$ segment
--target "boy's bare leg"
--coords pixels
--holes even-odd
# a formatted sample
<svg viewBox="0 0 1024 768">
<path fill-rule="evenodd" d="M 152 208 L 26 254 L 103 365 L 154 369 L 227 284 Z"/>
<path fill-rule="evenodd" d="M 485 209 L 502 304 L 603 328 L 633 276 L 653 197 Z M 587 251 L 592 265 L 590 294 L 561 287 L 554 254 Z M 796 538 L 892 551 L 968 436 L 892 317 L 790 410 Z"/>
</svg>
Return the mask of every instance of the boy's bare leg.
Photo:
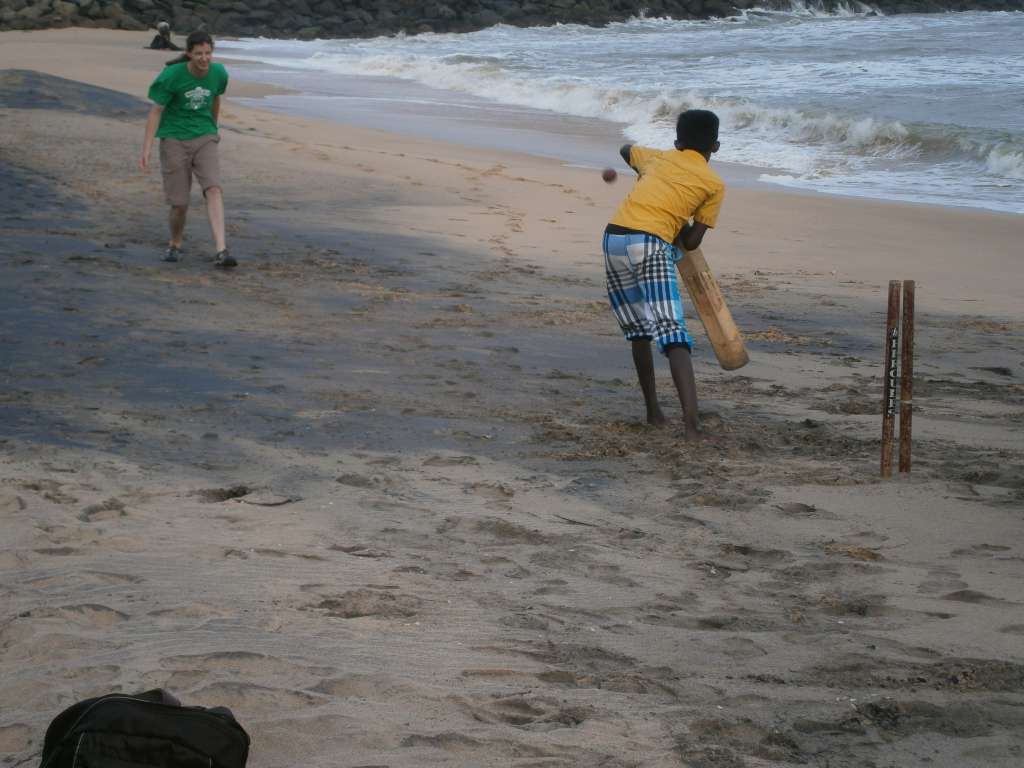
<svg viewBox="0 0 1024 768">
<path fill-rule="evenodd" d="M 645 401 L 647 422 L 652 425 L 659 426 L 666 424 L 666 419 L 657 400 L 653 356 L 650 341 L 645 339 L 632 340 L 632 354 L 643 396 Z"/>
<path fill-rule="evenodd" d="M 169 213 L 170 246 L 176 248 L 180 248 L 182 241 L 185 227 L 188 208 L 187 206 L 171 206 Z"/>
<path fill-rule="evenodd" d="M 205 192 L 207 210 L 210 227 L 215 243 L 215 251 L 219 253 L 226 249 L 225 230 L 225 221 L 223 195 L 220 187 L 210 187 Z"/>
<path fill-rule="evenodd" d="M 699 433 L 698 407 L 695 380 L 690 353 L 686 346 L 679 345 L 668 348 L 668 357 L 671 371 L 683 411 L 687 439 L 696 439 Z"/>
</svg>

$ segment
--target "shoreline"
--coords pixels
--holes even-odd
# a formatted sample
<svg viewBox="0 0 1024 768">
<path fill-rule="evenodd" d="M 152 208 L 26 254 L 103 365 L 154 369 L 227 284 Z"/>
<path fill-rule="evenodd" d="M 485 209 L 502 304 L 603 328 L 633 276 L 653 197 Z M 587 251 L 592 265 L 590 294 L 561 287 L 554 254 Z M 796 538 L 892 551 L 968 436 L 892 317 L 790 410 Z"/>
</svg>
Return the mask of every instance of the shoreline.
<svg viewBox="0 0 1024 768">
<path fill-rule="evenodd" d="M 7 107 L 0 109 L 0 192 L 10 212 L 0 226 L 0 591 L 0 754 L 13 765 L 36 761 L 48 723 L 67 706 L 91 696 L 164 687 L 188 705 L 228 706 L 252 737 L 251 768 L 352 765 L 610 767 L 874 765 L 1016 768 L 1024 751 L 1024 608 L 1018 598 L 1024 571 L 1024 324 L 1020 305 L 1022 220 L 982 214 L 735 188 L 705 249 L 746 339 L 752 362 L 734 373 L 719 369 L 698 321 L 689 319 L 705 440 L 685 443 L 668 368 L 658 361 L 657 387 L 672 427 L 646 428 L 629 352 L 605 304 L 599 234 L 626 186 L 543 158 L 408 137 L 225 104 L 220 151 L 234 272 L 214 270 L 200 195 L 194 192 L 182 262 L 161 262 L 167 220 L 158 177 L 136 171 L 150 78 L 158 63 L 131 33 L 79 32 L 0 38 L 0 66 L 42 70 L 76 81 L 0 79 Z M 918 279 L 913 473 L 886 482 L 877 477 L 886 281 Z"/>
<path fill-rule="evenodd" d="M 723 119 L 723 149 L 714 162 L 733 160 L 758 169 L 734 174 L 733 183 L 750 180 L 775 188 L 852 198 L 875 199 L 1022 214 L 1017 188 L 1020 118 L 995 89 L 993 110 L 935 112 L 914 96 L 916 58 L 876 81 L 865 75 L 872 66 L 853 67 L 848 78 L 779 85 L 784 96 L 758 95 L 756 75 L 734 82 L 725 76 L 721 89 L 714 85 L 715 71 L 696 68 L 692 94 L 665 86 L 660 97 L 625 67 L 621 76 L 600 72 L 601 50 L 615 50 L 632 36 L 625 31 L 604 35 L 568 29 L 553 36 L 524 31 L 521 43 L 543 54 L 554 39 L 558 51 L 577 41 L 588 62 L 594 57 L 596 74 L 556 55 L 538 71 L 521 70 L 515 50 L 519 32 L 503 28 L 479 37 L 444 36 L 419 42 L 398 40 L 292 42 L 250 39 L 227 45 L 224 54 L 266 63 L 257 76 L 291 85 L 310 94 L 279 105 L 296 113 L 350 122 L 349 108 L 354 108 L 357 123 L 390 130 L 385 114 L 369 122 L 361 113 L 392 110 L 391 100 L 413 102 L 398 112 L 409 123 L 422 119 L 431 138 L 523 151 L 523 140 L 487 135 L 492 126 L 506 120 L 511 129 L 536 129 L 555 138 L 535 140 L 542 154 L 581 163 L 578 147 L 564 148 L 558 122 L 563 119 L 572 133 L 604 134 L 598 125 L 605 117 L 627 123 L 630 139 L 669 146 L 668 103 L 718 109 Z M 921 48 L 922 62 L 942 53 L 926 40 L 945 38 L 956 50 L 970 26 L 951 24 L 949 29 L 910 26 L 904 33 Z M 901 28 L 879 20 L 837 25 L 837 44 L 860 31 L 883 38 Z M 688 47 L 706 45 L 710 54 L 724 44 L 719 37 L 738 43 L 747 28 L 687 36 Z M 810 41 L 833 32 L 812 22 L 806 33 Z M 758 34 L 749 42 L 771 46 L 772 24 Z M 907 77 L 905 96 L 888 93 L 896 77 Z M 651 45 L 672 46 L 652 24 Z M 585 164 L 602 166 L 608 155 L 592 151 Z M 490 54 L 511 58 L 507 65 L 484 66 Z M 611 145 L 621 143 L 618 124 L 610 122 Z M 775 55 L 764 60 L 766 71 L 781 64 Z M 804 51 L 797 38 L 782 50 Z M 990 18 L 981 29 L 1001 26 Z M 401 123 L 393 129 L 411 132 Z"/>
<path fill-rule="evenodd" d="M 498 24 L 526 27 L 542 27 L 573 24 L 598 28 L 646 17 L 650 9 L 641 4 L 631 10 L 620 6 L 614 11 L 604 8 L 591 8 L 587 5 L 520 8 L 510 8 L 500 3 L 471 3 L 467 8 L 454 1 L 443 13 L 429 3 L 407 2 L 395 7 L 381 7 L 378 15 L 364 9 L 364 14 L 344 16 L 347 7 L 328 2 L 316 16 L 302 15 L 296 11 L 277 17 L 272 24 L 267 17 L 255 14 L 247 18 L 249 9 L 239 8 L 229 15 L 215 9 L 176 6 L 160 1 L 114 12 L 102 10 L 85 13 L 68 7 L 20 14 L 24 6 L 4 0 L 0 8 L 9 12 L 0 24 L 0 31 L 28 30 L 41 31 L 52 27 L 64 28 L 78 24 L 91 28 L 113 28 L 144 30 L 153 27 L 159 20 L 170 21 L 175 29 L 193 29 L 202 24 L 219 36 L 259 36 L 306 40 L 320 37 L 323 32 L 334 38 L 359 38 L 386 35 L 437 33 L 466 33 L 483 30 Z M 870 7 L 863 6 L 853 15 L 929 15 L 937 13 L 977 12 L 1020 13 L 1011 0 L 1003 0 L 1001 8 L 993 8 L 993 0 L 969 0 L 952 3 L 945 10 L 937 9 L 934 3 L 922 3 L 920 9 L 905 1 L 879 0 Z M 697 22 L 740 18 L 763 9 L 750 7 L 747 3 L 724 2 L 713 9 L 679 0 L 663 3 L 660 18 Z M 793 13 L 801 11 L 817 17 L 850 15 L 850 6 L 838 0 L 826 0 L 815 8 L 790 8 Z"/>
<path fill-rule="evenodd" d="M 519 135 L 505 142 L 481 141 L 469 135 L 477 130 L 475 126 L 462 129 L 459 136 L 452 137 L 451 126 L 441 127 L 428 136 L 402 132 L 386 125 L 386 113 L 380 112 L 363 121 L 349 121 L 319 110 L 311 114 L 275 108 L 271 102 L 275 97 L 302 98 L 308 95 L 291 87 L 254 78 L 235 77 L 227 98 L 245 108 L 292 116 L 419 140 L 423 139 L 485 151 L 525 155 L 540 159 L 558 159 L 568 167 L 580 167 L 595 170 L 611 165 L 622 173 L 629 171 L 618 156 L 617 149 L 626 141 L 615 128 L 620 124 L 587 118 L 575 118 L 541 110 L 525 110 L 545 116 L 552 125 L 564 119 L 580 127 L 587 142 L 585 151 L 578 154 L 568 142 L 551 142 L 551 133 L 538 132 L 542 140 L 554 144 L 550 151 L 531 149 Z M 800 199 L 821 199 L 940 211 L 958 212 L 1024 221 L 1024 214 L 985 208 L 835 193 L 789 186 L 760 180 L 760 174 L 779 172 L 779 169 L 726 162 L 715 159 L 714 163 L 730 188 L 744 188 Z M 146 34 L 128 31 L 72 28 L 67 30 L 13 31 L 0 32 L 0 38 L 15 42 L 28 36 L 35 40 L 58 43 L 88 34 L 97 42 L 88 42 L 85 49 L 90 52 L 98 46 L 114 45 L 126 54 Z M 83 78 L 81 82 L 122 91 L 145 100 L 146 77 L 125 77 L 114 63 L 89 59 L 89 64 L 100 65 L 105 75 L 104 79 Z M 27 68 L 58 75 L 67 68 L 50 66 L 46 56 L 24 55 L 24 48 L 15 57 L 28 62 Z M 216 59 L 239 69 L 271 68 L 275 65 L 219 54 Z M 143 50 L 136 61 L 153 60 L 152 77 L 169 52 Z M 418 83 L 395 80 L 395 84 L 409 93 L 433 90 Z M 516 112 L 518 108 L 488 102 L 468 95 L 466 100 L 483 102 L 498 112 Z M 374 81 L 378 78 L 355 77 L 351 80 Z M 610 140 L 606 145 L 597 139 L 602 136 Z M 522 135 L 534 135 L 531 130 Z"/>
</svg>

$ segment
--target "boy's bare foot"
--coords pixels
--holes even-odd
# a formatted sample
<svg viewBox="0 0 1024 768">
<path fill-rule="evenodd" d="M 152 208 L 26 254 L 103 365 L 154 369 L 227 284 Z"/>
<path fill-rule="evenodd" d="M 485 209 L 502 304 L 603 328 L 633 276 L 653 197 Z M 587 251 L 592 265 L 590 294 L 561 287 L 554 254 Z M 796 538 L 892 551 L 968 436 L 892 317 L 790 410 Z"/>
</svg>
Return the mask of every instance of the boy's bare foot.
<svg viewBox="0 0 1024 768">
<path fill-rule="evenodd" d="M 665 427 L 669 422 L 659 407 L 656 411 L 647 413 L 647 423 L 652 426 L 659 427 Z"/>
</svg>

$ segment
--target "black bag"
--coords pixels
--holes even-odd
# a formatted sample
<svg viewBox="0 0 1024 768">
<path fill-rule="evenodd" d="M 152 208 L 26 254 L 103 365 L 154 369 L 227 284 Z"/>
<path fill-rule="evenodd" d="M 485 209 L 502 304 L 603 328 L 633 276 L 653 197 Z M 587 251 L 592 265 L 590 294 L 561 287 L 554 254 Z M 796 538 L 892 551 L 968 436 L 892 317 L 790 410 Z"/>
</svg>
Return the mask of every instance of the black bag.
<svg viewBox="0 0 1024 768">
<path fill-rule="evenodd" d="M 178 700 L 165 691 L 157 689 L 134 695 L 112 694 L 82 701 L 66 709 L 53 720 L 46 732 L 40 768 L 244 768 L 251 740 L 227 708 L 183 707 Z"/>
</svg>

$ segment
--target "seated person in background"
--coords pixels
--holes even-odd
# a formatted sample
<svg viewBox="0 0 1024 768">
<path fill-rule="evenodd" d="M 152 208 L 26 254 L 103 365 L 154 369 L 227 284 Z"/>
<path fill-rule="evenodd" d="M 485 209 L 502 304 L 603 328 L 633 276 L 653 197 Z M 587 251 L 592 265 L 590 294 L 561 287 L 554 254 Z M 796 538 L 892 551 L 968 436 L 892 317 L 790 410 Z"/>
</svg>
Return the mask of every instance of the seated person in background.
<svg viewBox="0 0 1024 768">
<path fill-rule="evenodd" d="M 180 47 L 173 43 L 171 39 L 171 33 L 170 26 L 166 21 L 162 21 L 157 24 L 157 33 L 149 45 L 149 49 L 166 50 L 181 51 Z"/>
</svg>

